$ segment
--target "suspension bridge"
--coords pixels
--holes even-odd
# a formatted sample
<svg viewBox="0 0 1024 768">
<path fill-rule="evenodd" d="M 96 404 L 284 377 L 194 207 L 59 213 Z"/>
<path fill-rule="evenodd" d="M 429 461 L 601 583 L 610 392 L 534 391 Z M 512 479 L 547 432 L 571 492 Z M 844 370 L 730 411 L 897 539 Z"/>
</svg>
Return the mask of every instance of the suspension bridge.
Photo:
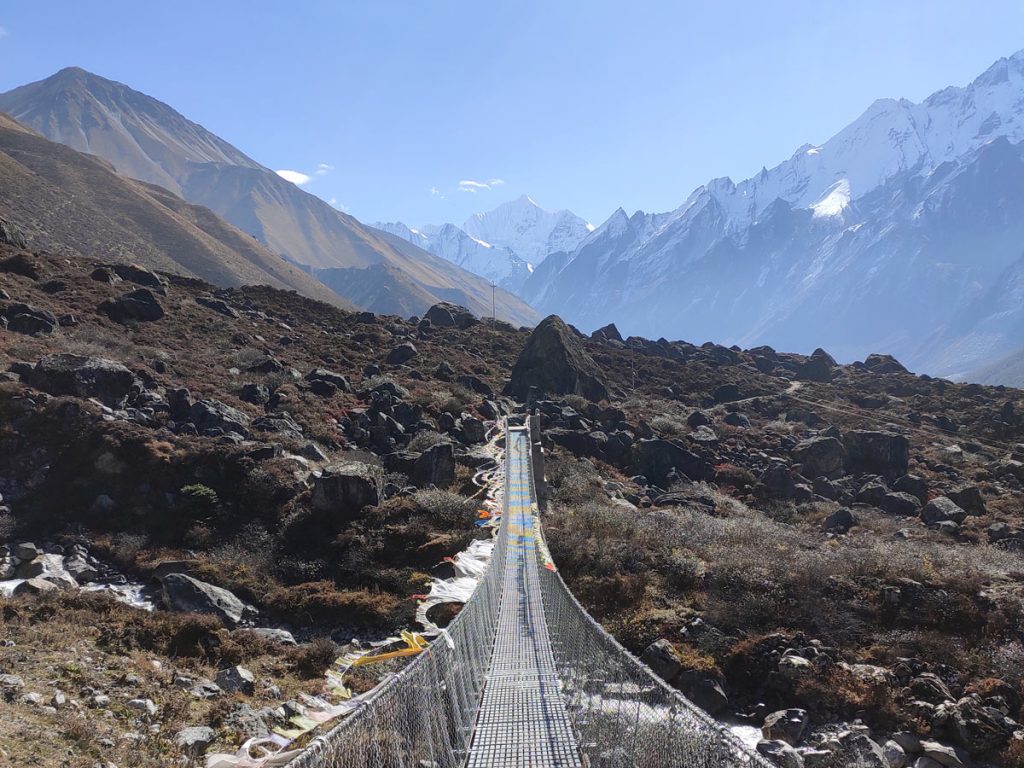
<svg viewBox="0 0 1024 768">
<path fill-rule="evenodd" d="M 534 444 L 529 425 L 517 426 L 506 421 L 502 518 L 488 571 L 458 616 L 431 645 L 330 731 L 319 738 L 287 765 L 291 768 L 712 768 L 732 767 L 770 768 L 770 764 L 639 662 L 586 613 L 569 591 L 549 558 L 541 536 L 534 471 Z"/>
</svg>

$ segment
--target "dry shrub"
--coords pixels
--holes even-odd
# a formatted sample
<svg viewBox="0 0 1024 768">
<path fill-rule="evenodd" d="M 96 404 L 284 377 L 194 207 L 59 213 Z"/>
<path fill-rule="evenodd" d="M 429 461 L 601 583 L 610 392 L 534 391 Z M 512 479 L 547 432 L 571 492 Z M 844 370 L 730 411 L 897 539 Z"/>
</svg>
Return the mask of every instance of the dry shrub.
<svg viewBox="0 0 1024 768">
<path fill-rule="evenodd" d="M 844 669 L 834 667 L 819 676 L 805 678 L 796 683 L 796 693 L 801 703 L 817 710 L 839 713 L 841 717 L 850 718 L 862 715 L 871 727 L 893 731 L 909 725 L 905 717 L 900 714 L 894 689 L 886 683 L 865 680 Z"/>
<path fill-rule="evenodd" d="M 401 600 L 394 595 L 383 592 L 372 592 L 366 589 L 340 590 L 332 581 L 321 581 L 289 586 L 276 587 L 265 596 L 264 603 L 267 609 L 279 615 L 290 617 L 294 620 L 308 619 L 315 622 L 338 623 L 366 626 L 379 625 L 389 619 L 399 608 Z"/>
<path fill-rule="evenodd" d="M 1000 753 L 997 764 L 1006 768 L 1024 768 L 1024 740 L 1015 738 L 1010 741 L 1008 746 Z"/>
<path fill-rule="evenodd" d="M 442 527 L 465 528 L 473 524 L 478 506 L 477 502 L 473 500 L 452 492 L 438 489 L 419 490 L 415 495 L 414 499 L 417 505 L 430 516 L 431 522 Z"/>
<path fill-rule="evenodd" d="M 311 642 L 295 649 L 289 654 L 291 664 L 297 673 L 307 678 L 315 678 L 322 677 L 326 671 L 338 657 L 339 653 L 338 646 L 328 637 L 318 637 Z"/>
</svg>

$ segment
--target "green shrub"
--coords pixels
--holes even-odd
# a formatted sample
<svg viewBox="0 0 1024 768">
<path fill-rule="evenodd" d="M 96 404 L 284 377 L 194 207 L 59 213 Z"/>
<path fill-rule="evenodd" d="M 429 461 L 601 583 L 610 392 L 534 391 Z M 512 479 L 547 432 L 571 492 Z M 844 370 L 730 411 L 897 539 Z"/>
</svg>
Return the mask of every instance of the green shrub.
<svg viewBox="0 0 1024 768">
<path fill-rule="evenodd" d="M 190 516 L 202 518 L 213 514 L 220 508 L 220 500 L 217 493 L 211 488 L 202 484 L 190 484 L 181 488 L 179 492 L 179 503 Z"/>
</svg>

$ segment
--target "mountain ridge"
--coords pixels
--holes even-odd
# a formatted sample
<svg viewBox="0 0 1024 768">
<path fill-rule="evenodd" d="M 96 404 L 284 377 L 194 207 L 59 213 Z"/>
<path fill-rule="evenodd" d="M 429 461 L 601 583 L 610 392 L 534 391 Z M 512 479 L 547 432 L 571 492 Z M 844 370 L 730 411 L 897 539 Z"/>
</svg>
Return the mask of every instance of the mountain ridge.
<svg viewBox="0 0 1024 768">
<path fill-rule="evenodd" d="M 414 228 L 400 222 L 378 222 L 374 226 L 402 238 L 475 273 L 518 295 L 533 271 L 553 253 L 572 251 L 593 229 L 593 225 L 566 209 L 552 210 L 544 209 L 531 197 L 524 194 L 489 211 L 472 215 L 460 227 L 450 223 L 439 225 L 425 225 Z"/>
<path fill-rule="evenodd" d="M 381 263 L 403 272 L 407 279 L 390 281 L 375 293 L 365 274 L 359 281 L 359 295 L 383 312 L 399 313 L 411 307 L 419 314 L 454 291 L 464 296 L 469 309 L 481 317 L 491 314 L 492 294 L 489 282 L 425 251 L 385 236 L 287 181 L 162 102 L 119 83 L 77 68 L 67 68 L 44 80 L 0 94 L 0 111 L 7 111 L 52 140 L 105 158 L 121 173 L 159 185 L 214 212 L 313 275 L 322 270 L 365 269 Z M 522 301 L 502 290 L 495 293 L 497 315 L 519 325 L 535 323 L 540 318 Z M 347 281 L 334 281 L 333 290 L 349 300 Z"/>
<path fill-rule="evenodd" d="M 823 345 L 845 360 L 861 359 L 870 352 L 888 352 L 929 373 L 963 377 L 1009 350 L 1010 324 L 967 310 L 1020 254 L 1016 221 L 1024 212 L 1020 178 L 1000 169 L 999 163 L 1019 163 L 1017 148 L 1024 139 L 1024 56 L 1022 52 L 998 61 L 967 86 L 941 89 L 917 105 L 907 100 L 877 100 L 856 120 L 822 145 L 804 145 L 790 159 L 737 184 L 722 176 L 698 187 L 676 210 L 628 215 L 620 208 L 598 227 L 555 269 L 534 272 L 520 294 L 543 314 L 556 311 L 587 331 L 613 320 L 625 333 L 686 338 L 700 337 L 744 345 L 766 344 L 805 352 Z M 973 323 L 988 323 L 990 347 L 971 349 Z M 829 319 L 860 307 L 844 326 Z M 965 289 L 950 289 L 951 276 L 964 281 Z M 893 284 L 904 286 L 904 294 L 892 294 Z M 964 227 L 959 233 L 948 225 L 955 220 Z M 992 336 L 1000 321 L 1005 329 Z"/>
</svg>

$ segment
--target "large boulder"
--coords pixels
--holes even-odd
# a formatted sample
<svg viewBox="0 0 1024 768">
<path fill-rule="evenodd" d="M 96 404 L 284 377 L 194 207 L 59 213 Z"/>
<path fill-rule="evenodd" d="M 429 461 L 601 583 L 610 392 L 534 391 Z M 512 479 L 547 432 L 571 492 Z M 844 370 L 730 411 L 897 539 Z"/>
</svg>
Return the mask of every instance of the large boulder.
<svg viewBox="0 0 1024 768">
<path fill-rule="evenodd" d="M 316 511 L 329 514 L 340 519 L 350 519 L 356 516 L 360 510 L 367 506 L 374 506 L 380 503 L 383 483 L 382 470 L 377 466 L 358 461 L 348 461 L 326 468 L 320 477 L 315 480 L 312 497 L 312 506 Z"/>
<path fill-rule="evenodd" d="M 795 746 L 801 742 L 807 732 L 809 722 L 807 710 L 792 708 L 771 713 L 765 719 L 761 729 L 763 738 L 769 740 L 781 740 Z"/>
<path fill-rule="evenodd" d="M 24 303 L 16 303 L 10 305 L 3 311 L 2 316 L 6 322 L 7 330 L 28 335 L 39 335 L 53 333 L 58 326 L 58 321 L 55 315 L 47 310 Z"/>
<path fill-rule="evenodd" d="M 885 374 L 908 373 L 907 369 L 893 356 L 886 354 L 881 354 L 873 353 L 868 355 L 863 364 L 865 368 L 876 374 Z"/>
<path fill-rule="evenodd" d="M 909 459 L 909 440 L 906 436 L 884 431 L 849 431 L 844 436 L 843 442 L 846 452 L 846 470 L 855 473 L 868 473 L 882 475 L 891 481 L 907 474 Z"/>
<path fill-rule="evenodd" d="M 53 395 L 68 395 L 86 398 L 95 398 L 114 408 L 123 406 L 129 394 L 143 386 L 135 374 L 122 364 L 108 359 L 68 354 L 54 354 L 42 357 L 25 376 L 26 382 L 31 386 Z"/>
<path fill-rule="evenodd" d="M 946 496 L 940 496 L 928 502 L 920 512 L 921 520 L 927 524 L 933 524 L 947 521 L 951 521 L 960 524 L 967 516 L 967 512 Z"/>
<path fill-rule="evenodd" d="M 505 393 L 522 401 L 527 400 L 533 387 L 539 392 L 551 395 L 577 394 L 595 402 L 609 398 L 608 389 L 597 366 L 584 349 L 580 340 L 559 317 L 553 315 L 544 319 L 534 330 L 514 365 Z"/>
<path fill-rule="evenodd" d="M 422 488 L 430 486 L 444 488 L 454 482 L 456 465 L 452 443 L 447 442 L 440 442 L 423 451 L 414 461 L 411 478 L 416 486 Z"/>
<path fill-rule="evenodd" d="M 390 365 L 401 365 L 407 362 L 417 355 L 418 351 L 414 344 L 410 342 L 403 342 L 392 349 L 387 356 L 385 362 Z"/>
<path fill-rule="evenodd" d="M 674 648 L 668 640 L 663 638 L 654 642 L 641 654 L 640 659 L 646 665 L 657 675 L 666 681 L 671 682 L 681 670 L 682 666 L 678 655 Z"/>
<path fill-rule="evenodd" d="M 209 614 L 216 615 L 228 628 L 235 628 L 242 620 L 256 617 L 256 610 L 227 590 L 180 573 L 169 573 L 162 579 L 162 596 L 164 604 L 171 610 Z"/>
<path fill-rule="evenodd" d="M 133 320 L 138 321 L 155 321 L 161 319 L 164 315 L 164 309 L 152 291 L 146 288 L 140 288 L 123 295 L 119 298 L 106 300 L 99 305 L 98 310 L 107 315 L 116 322 L 123 323 Z"/>
<path fill-rule="evenodd" d="M 212 399 L 198 401 L 192 405 L 189 411 L 189 420 L 193 422 L 200 433 L 215 431 L 234 432 L 247 437 L 250 419 L 245 413 L 220 401 Z"/>
<path fill-rule="evenodd" d="M 447 302 L 441 302 L 430 307 L 425 315 L 425 319 L 430 321 L 431 325 L 438 327 L 455 327 L 464 329 L 481 322 L 469 310 L 461 306 Z"/>
<path fill-rule="evenodd" d="M 793 459 L 801 465 L 801 474 L 809 479 L 841 473 L 844 465 L 845 452 L 842 444 L 837 438 L 829 436 L 816 436 L 802 441 L 795 446 L 792 453 Z"/>
<path fill-rule="evenodd" d="M 798 365 L 797 372 L 797 378 L 801 380 L 825 383 L 831 382 L 836 363 L 833 358 L 821 349 L 816 349 L 810 357 Z"/>
<path fill-rule="evenodd" d="M 614 323 L 611 323 L 598 329 L 591 334 L 591 338 L 600 341 L 608 341 L 623 342 L 622 336 Z"/>
<path fill-rule="evenodd" d="M 713 475 L 713 468 L 699 456 L 691 452 L 675 441 L 655 439 L 637 441 L 632 448 L 637 471 L 654 484 L 663 484 L 673 470 L 684 475 L 694 481 L 709 480 Z"/>
<path fill-rule="evenodd" d="M 113 264 L 108 266 L 115 274 L 123 280 L 134 283 L 157 292 L 163 295 L 167 295 L 167 284 L 165 280 L 152 271 L 138 264 Z"/>
</svg>

